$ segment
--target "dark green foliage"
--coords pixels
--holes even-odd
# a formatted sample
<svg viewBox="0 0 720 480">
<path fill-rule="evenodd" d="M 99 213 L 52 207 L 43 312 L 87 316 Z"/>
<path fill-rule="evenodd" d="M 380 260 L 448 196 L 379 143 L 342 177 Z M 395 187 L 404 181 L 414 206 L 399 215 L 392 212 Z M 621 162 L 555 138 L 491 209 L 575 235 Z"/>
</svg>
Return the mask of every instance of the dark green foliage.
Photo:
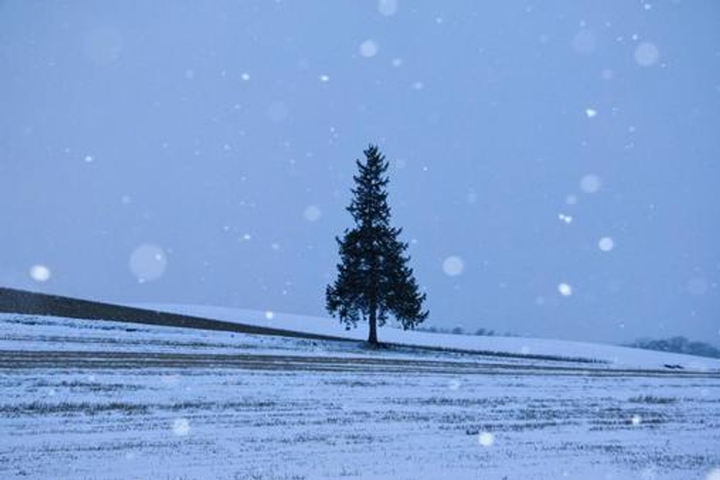
<svg viewBox="0 0 720 480">
<path fill-rule="evenodd" d="M 356 161 L 360 173 L 354 177 L 353 199 L 348 209 L 356 223 L 354 228 L 346 229 L 342 239 L 337 238 L 341 262 L 338 266 L 338 276 L 335 282 L 326 288 L 326 307 L 329 313 L 338 316 L 348 329 L 355 326 L 359 320 L 367 320 L 369 324 L 369 343 L 377 344 L 376 326 L 385 324 L 391 313 L 405 329 L 413 328 L 427 318 L 428 312 L 422 310 L 426 294 L 419 294 L 419 288 L 408 265 L 410 258 L 404 254 L 409 245 L 398 240 L 401 230 L 390 225 L 391 212 L 387 203 L 388 163 L 375 145 L 371 145 L 364 151 L 366 162 Z"/>
</svg>

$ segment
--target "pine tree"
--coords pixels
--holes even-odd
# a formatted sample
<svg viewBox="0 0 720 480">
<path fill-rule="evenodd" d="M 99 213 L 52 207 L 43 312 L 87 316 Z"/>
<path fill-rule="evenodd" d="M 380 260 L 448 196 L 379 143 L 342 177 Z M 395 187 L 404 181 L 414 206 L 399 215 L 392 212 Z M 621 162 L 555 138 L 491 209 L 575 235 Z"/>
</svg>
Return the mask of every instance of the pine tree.
<svg viewBox="0 0 720 480">
<path fill-rule="evenodd" d="M 356 327 L 358 320 L 366 320 L 369 324 L 368 344 L 377 345 L 377 327 L 385 324 L 391 313 L 405 329 L 413 328 L 427 318 L 428 312 L 422 310 L 426 295 L 420 293 L 412 271 L 408 266 L 410 258 L 404 254 L 409 245 L 397 239 L 403 230 L 390 226 L 391 213 L 387 201 L 388 195 L 386 189 L 389 180 L 386 174 L 388 163 L 375 145 L 370 145 L 364 152 L 366 159 L 365 164 L 356 159 L 359 174 L 353 177 L 356 186 L 352 190 L 354 197 L 347 209 L 355 221 L 355 228 L 345 230 L 343 238 L 337 238 L 341 262 L 338 266 L 337 280 L 326 288 L 326 308 L 330 314 L 337 315 L 346 328 Z"/>
</svg>

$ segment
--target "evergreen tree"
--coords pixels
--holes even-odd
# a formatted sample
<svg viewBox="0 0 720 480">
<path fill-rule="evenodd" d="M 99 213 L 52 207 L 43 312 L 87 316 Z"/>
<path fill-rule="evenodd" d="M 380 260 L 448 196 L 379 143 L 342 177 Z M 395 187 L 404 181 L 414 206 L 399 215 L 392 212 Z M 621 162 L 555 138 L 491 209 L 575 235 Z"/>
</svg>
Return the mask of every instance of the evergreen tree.
<svg viewBox="0 0 720 480">
<path fill-rule="evenodd" d="M 364 152 L 367 162 L 356 161 L 360 173 L 353 177 L 356 186 L 352 190 L 354 197 L 347 209 L 355 220 L 355 228 L 345 230 L 343 238 L 337 238 L 341 262 L 338 266 L 338 276 L 335 282 L 326 288 L 326 307 L 329 313 L 338 316 L 348 329 L 357 325 L 358 320 L 366 320 L 369 324 L 368 343 L 377 345 L 377 326 L 384 326 L 390 313 L 400 322 L 404 329 L 413 328 L 427 319 L 428 313 L 422 309 L 426 294 L 420 294 L 412 269 L 408 267 L 410 258 L 404 254 L 409 245 L 397 239 L 403 230 L 390 226 L 391 211 L 387 203 L 388 163 L 375 145 L 371 145 Z"/>
</svg>

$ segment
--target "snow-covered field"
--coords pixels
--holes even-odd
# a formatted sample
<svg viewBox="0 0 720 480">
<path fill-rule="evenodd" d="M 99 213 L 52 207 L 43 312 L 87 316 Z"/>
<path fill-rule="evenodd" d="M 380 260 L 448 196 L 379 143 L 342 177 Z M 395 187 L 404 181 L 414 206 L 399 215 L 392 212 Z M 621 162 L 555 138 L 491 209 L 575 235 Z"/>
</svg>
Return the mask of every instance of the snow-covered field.
<svg viewBox="0 0 720 480">
<path fill-rule="evenodd" d="M 404 331 L 398 328 L 381 328 L 378 334 L 380 341 L 401 345 L 453 349 L 457 350 L 492 353 L 523 358 L 524 364 L 537 358 L 549 357 L 584 360 L 590 362 L 603 364 L 603 368 L 665 369 L 665 365 L 675 365 L 692 370 L 720 372 L 720 360 L 679 354 L 656 352 L 610 345 L 520 337 L 490 337 L 433 333 L 418 331 Z M 357 329 L 347 330 L 335 319 L 302 316 L 268 311 L 264 312 L 217 307 L 163 304 L 159 305 L 138 305 L 142 307 L 156 309 L 160 311 L 191 315 L 227 321 L 357 340 L 365 340 L 367 336 L 367 325 L 362 323 Z"/>
<path fill-rule="evenodd" d="M 197 478 L 258 479 L 370 478 L 577 479 L 637 479 L 718 480 L 720 474 L 720 372 L 716 360 L 588 344 L 519 338 L 466 337 L 380 329 L 381 339 L 409 345 L 385 350 L 368 350 L 356 343 L 319 341 L 0 313 L 0 478 L 75 479 L 193 479 Z M 256 312 L 165 306 L 167 310 L 321 333 L 344 334 L 335 322 Z M 415 349 L 412 345 L 432 345 L 505 354 L 501 356 Z M 594 362 L 553 361 L 542 356 L 586 359 Z M 667 369 L 665 365 L 681 365 L 683 370 Z M 364 337 L 363 329 L 346 333 Z"/>
</svg>

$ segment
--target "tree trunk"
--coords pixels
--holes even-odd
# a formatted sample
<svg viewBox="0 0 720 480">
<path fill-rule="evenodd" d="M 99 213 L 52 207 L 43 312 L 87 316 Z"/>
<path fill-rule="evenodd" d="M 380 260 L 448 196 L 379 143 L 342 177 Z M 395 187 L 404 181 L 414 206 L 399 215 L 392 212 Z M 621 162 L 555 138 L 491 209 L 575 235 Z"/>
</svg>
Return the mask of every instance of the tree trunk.
<svg viewBox="0 0 720 480">
<path fill-rule="evenodd" d="M 377 335 L 377 308 L 371 307 L 369 314 L 369 332 L 368 343 L 374 346 L 378 344 Z"/>
</svg>

